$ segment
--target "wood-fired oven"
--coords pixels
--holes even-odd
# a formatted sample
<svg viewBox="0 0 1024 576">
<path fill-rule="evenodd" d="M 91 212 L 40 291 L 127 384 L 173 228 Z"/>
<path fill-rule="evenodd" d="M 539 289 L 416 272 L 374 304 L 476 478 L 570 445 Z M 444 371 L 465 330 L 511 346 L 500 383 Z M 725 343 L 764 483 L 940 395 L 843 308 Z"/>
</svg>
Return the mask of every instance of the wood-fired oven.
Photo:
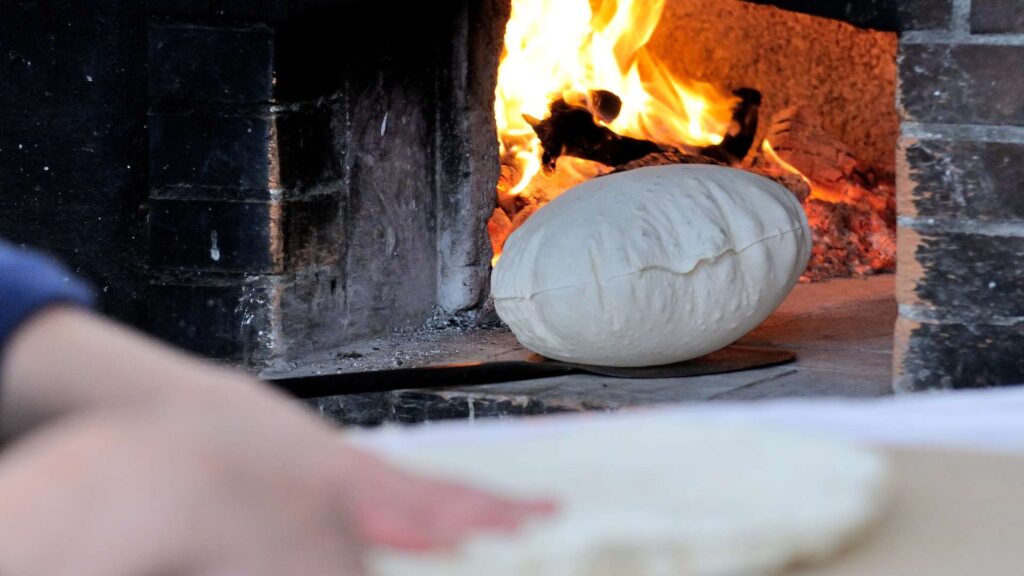
<svg viewBox="0 0 1024 576">
<path fill-rule="evenodd" d="M 508 156 L 512 143 L 496 121 L 496 94 L 512 0 L 468 0 L 413 4 L 332 0 L 150 0 L 137 6 L 109 0 L 88 4 L 26 0 L 4 8 L 0 49 L 5 80 L 0 87 L 0 186 L 4 200 L 0 235 L 56 251 L 101 287 L 107 309 L 197 352 L 259 367 L 283 365 L 363 339 L 424 326 L 487 321 L 489 275 L 499 232 L 544 202 L 544 194 L 509 196 L 524 175 Z M 1024 13 L 1017 0 L 808 1 L 664 0 L 664 13 L 646 48 L 678 79 L 713 90 L 724 136 L 737 109 L 736 89 L 757 89 L 759 97 L 749 154 L 723 162 L 771 175 L 803 195 L 816 232 L 816 263 L 807 280 L 896 271 L 898 304 L 894 382 L 897 390 L 1001 385 L 1024 381 L 1024 167 Z M 566 105 L 593 109 L 595 99 L 580 91 Z"/>
</svg>

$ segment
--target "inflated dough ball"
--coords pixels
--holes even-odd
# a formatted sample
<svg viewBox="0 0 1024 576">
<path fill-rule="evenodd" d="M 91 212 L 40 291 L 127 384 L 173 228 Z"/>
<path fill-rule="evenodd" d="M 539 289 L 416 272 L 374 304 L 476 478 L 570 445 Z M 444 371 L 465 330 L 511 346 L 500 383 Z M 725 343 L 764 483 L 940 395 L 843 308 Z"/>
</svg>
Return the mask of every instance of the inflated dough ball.
<svg viewBox="0 0 1024 576">
<path fill-rule="evenodd" d="M 731 344 L 764 321 L 793 289 L 809 260 L 811 235 L 803 209 L 793 194 L 775 182 L 742 170 L 706 165 L 675 165 L 640 169 L 591 180 L 564 193 L 537 212 L 507 240 L 502 257 L 492 274 L 492 291 L 497 312 L 524 346 L 549 358 L 578 363 L 611 366 L 652 366 L 693 359 Z"/>
</svg>

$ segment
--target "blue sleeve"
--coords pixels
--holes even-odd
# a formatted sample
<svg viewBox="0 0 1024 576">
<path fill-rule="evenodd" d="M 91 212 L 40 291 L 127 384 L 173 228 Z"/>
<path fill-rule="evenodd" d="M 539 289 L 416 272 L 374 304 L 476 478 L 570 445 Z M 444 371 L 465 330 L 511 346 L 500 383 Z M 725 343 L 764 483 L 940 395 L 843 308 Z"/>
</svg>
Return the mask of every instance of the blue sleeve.
<svg viewBox="0 0 1024 576">
<path fill-rule="evenodd" d="M 2 352 L 9 338 L 20 325 L 35 313 L 54 303 L 70 303 L 85 306 L 93 306 L 94 298 L 89 287 L 73 276 L 67 269 L 45 256 L 0 242 L 0 352 Z"/>
</svg>

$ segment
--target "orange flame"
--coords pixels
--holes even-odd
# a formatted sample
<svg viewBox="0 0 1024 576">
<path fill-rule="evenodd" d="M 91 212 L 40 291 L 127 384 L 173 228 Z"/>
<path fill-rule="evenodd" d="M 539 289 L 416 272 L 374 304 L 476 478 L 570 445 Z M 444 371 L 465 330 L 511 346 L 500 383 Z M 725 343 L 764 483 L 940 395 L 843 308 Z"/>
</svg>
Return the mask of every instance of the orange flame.
<svg viewBox="0 0 1024 576">
<path fill-rule="evenodd" d="M 620 115 L 607 126 L 617 134 L 650 140 L 668 146 L 717 144 L 728 127 L 732 98 L 723 96 L 705 83 L 679 81 L 646 47 L 662 18 L 666 0 L 513 0 L 511 17 L 506 30 L 505 49 L 499 70 L 495 107 L 503 162 L 512 168 L 510 181 L 504 182 L 499 194 L 505 202 L 524 193 L 541 205 L 571 186 L 600 174 L 606 169 L 591 162 L 570 158 L 560 158 L 557 182 L 546 183 L 540 195 L 531 189 L 542 174 L 540 142 L 524 115 L 545 118 L 551 102 L 561 97 L 570 102 L 584 102 L 593 90 L 607 90 L 619 96 L 623 103 Z M 505 240 L 492 237 L 497 253 Z"/>
</svg>

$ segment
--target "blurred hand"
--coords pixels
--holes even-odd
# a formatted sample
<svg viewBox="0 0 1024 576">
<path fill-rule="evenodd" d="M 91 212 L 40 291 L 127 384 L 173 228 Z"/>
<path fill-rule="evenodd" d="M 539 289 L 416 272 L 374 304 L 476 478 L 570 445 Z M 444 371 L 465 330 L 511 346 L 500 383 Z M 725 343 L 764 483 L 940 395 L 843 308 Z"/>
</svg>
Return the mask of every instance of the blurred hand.
<svg viewBox="0 0 1024 576">
<path fill-rule="evenodd" d="M 366 543 L 422 550 L 452 546 L 479 530 L 513 531 L 528 515 L 547 511 L 547 505 L 510 501 L 459 485 L 412 476 L 352 448 L 325 432 L 300 438 L 299 430 L 266 429 L 205 410 L 193 415 L 172 409 L 143 412 L 99 413 L 67 421 L 30 438 L 13 448 L 0 462 L 0 574 L 74 574 L 78 576 L 137 576 L 145 574 L 193 576 L 360 576 Z M 302 444 L 272 439 L 274 431 Z"/>
<path fill-rule="evenodd" d="M 346 500 L 337 496 L 337 486 L 301 461 L 255 456 L 259 449 L 228 422 L 221 423 L 180 413 L 158 411 L 91 415 L 60 423 L 14 447 L 0 462 L 0 572 L 13 575 L 73 574 L 77 576 L 280 576 L 287 573 L 315 576 L 361 576 L 362 541 Z"/>
<path fill-rule="evenodd" d="M 551 512 L 549 503 L 516 502 L 461 485 L 408 474 L 343 442 L 338 432 L 289 401 L 242 374 L 198 361 L 84 312 L 57 309 L 30 324 L 9 348 L 5 369 L 4 413 L 20 423 L 12 428 L 39 430 L 9 449 L 0 460 L 0 575 L 73 574 L 77 576 L 322 576 L 361 576 L 363 552 L 369 544 L 419 550 L 450 547 L 481 530 L 513 531 L 529 516 Z"/>
<path fill-rule="evenodd" d="M 365 538 L 374 544 L 414 551 L 451 548 L 478 531 L 513 532 L 529 518 L 553 514 L 556 504 L 546 501 L 524 501 L 501 497 L 463 484 L 421 477 L 402 472 L 368 455 L 357 453 L 345 460 L 363 462 L 351 470 L 350 480 L 344 488 L 350 492 L 356 524 Z"/>
</svg>

